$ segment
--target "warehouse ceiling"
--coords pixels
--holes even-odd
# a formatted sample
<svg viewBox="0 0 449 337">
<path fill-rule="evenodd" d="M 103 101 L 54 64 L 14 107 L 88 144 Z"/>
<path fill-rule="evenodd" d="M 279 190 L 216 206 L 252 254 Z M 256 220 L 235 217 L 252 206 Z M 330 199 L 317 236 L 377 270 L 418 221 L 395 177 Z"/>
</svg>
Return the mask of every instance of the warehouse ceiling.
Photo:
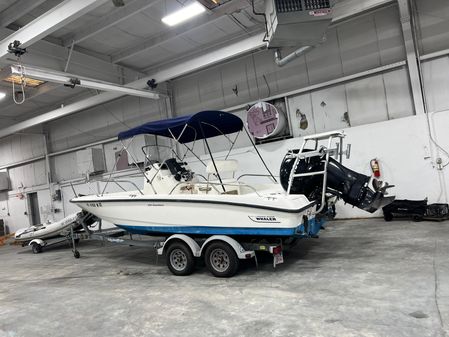
<svg viewBox="0 0 449 337">
<path fill-rule="evenodd" d="M 231 0 L 177 26 L 170 27 L 161 22 L 162 17 L 184 6 L 183 0 L 123 0 L 124 7 L 119 5 L 121 1 L 99 0 L 95 6 L 51 30 L 27 47 L 27 53 L 20 58 L 23 64 L 46 68 L 119 84 L 130 83 L 185 60 L 193 60 L 206 51 L 211 51 L 248 37 L 261 35 L 265 29 L 263 17 L 254 15 L 250 0 Z M 9 76 L 9 64 L 18 63 L 14 55 L 10 54 L 0 58 L 0 90 L 7 94 L 6 98 L 0 101 L 0 130 L 6 127 L 78 101 L 97 95 L 96 91 L 79 87 L 71 88 L 45 81 L 37 87 L 25 87 L 25 100 L 23 104 L 16 104 L 13 99 L 13 85 L 4 79 Z M 70 0 L 5 0 L 0 2 L 0 39 L 7 41 L 13 33 L 40 20 L 47 26 L 53 23 L 43 21 L 42 15 L 58 6 L 66 5 Z M 340 0 L 342 12 L 353 13 L 355 4 L 360 12 L 361 2 L 369 8 L 393 2 L 388 0 Z M 263 0 L 255 0 L 256 11 L 262 12 L 264 8 Z M 16 87 L 15 100 L 20 103 L 23 98 L 20 87 Z"/>
<path fill-rule="evenodd" d="M 22 63 L 61 71 L 65 69 L 70 47 L 74 44 L 74 52 L 68 66 L 67 72 L 79 75 L 122 84 L 136 79 L 153 70 L 177 60 L 189 57 L 194 57 L 198 50 L 203 50 L 228 41 L 250 36 L 263 31 L 263 18 L 255 16 L 252 12 L 250 1 L 242 0 L 235 0 L 209 11 L 204 15 L 174 27 L 169 27 L 160 21 L 162 17 L 182 6 L 182 2 L 173 0 L 124 0 L 125 7 L 116 7 L 112 0 L 105 3 L 62 27 L 28 48 L 28 52 L 22 58 Z M 1 65 L 3 73 L 0 83 L 0 90 L 7 93 L 7 97 L 0 102 L 0 126 L 6 126 L 76 100 L 96 94 L 91 90 L 80 88 L 72 89 L 46 82 L 37 88 L 25 88 L 26 98 L 24 103 L 20 105 L 14 103 L 12 96 L 12 84 L 3 81 L 9 70 L 8 65 L 16 59 L 11 55 L 2 59 Z M 30 23 L 44 13 L 63 2 L 59 0 L 8 0 L 0 2 L 0 36 L 4 38 Z M 93 60 L 97 62 L 95 73 L 89 67 L 78 63 L 88 63 Z M 255 5 L 261 11 L 263 2 L 256 0 Z M 127 76 L 122 76 L 125 71 Z"/>
</svg>

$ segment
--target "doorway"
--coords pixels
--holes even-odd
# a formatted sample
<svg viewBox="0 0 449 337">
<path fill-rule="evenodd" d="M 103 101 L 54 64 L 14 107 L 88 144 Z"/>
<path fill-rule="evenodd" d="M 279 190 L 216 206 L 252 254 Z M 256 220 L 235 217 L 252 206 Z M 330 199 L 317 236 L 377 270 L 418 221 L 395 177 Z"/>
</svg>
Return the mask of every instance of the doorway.
<svg viewBox="0 0 449 337">
<path fill-rule="evenodd" d="M 37 225 L 41 223 L 40 218 L 40 214 L 39 207 L 37 191 L 32 193 L 28 193 L 28 197 L 30 214 L 30 220 L 32 225 Z"/>
</svg>

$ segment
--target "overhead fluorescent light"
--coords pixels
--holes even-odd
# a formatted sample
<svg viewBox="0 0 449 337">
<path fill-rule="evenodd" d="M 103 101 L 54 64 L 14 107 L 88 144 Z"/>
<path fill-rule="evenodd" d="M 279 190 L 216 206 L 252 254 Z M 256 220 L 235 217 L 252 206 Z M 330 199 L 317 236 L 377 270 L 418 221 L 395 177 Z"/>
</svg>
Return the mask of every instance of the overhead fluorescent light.
<svg viewBox="0 0 449 337">
<path fill-rule="evenodd" d="M 22 83 L 22 79 L 26 84 L 26 86 L 31 87 L 36 87 L 44 83 L 45 83 L 45 81 L 39 80 L 12 74 L 13 75 L 8 76 L 7 78 L 3 79 L 6 82 L 13 83 L 17 85 L 21 85 Z"/>
<path fill-rule="evenodd" d="M 0 100 L 4 99 L 6 97 L 6 93 L 2 92 L 0 92 Z"/>
<path fill-rule="evenodd" d="M 175 12 L 162 18 L 162 22 L 170 26 L 173 26 L 188 20 L 202 13 L 206 10 L 204 6 L 203 6 L 197 2 L 195 2 L 191 4 L 182 8 Z"/>
</svg>

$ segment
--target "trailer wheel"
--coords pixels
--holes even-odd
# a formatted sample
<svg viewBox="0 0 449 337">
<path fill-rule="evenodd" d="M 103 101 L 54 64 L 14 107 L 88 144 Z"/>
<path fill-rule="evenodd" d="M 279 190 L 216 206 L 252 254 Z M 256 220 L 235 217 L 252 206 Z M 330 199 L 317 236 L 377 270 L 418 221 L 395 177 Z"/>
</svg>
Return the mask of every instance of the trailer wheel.
<svg viewBox="0 0 449 337">
<path fill-rule="evenodd" d="M 179 276 L 183 276 L 190 275 L 193 271 L 195 262 L 193 254 L 191 250 L 187 244 L 180 242 L 174 242 L 170 244 L 167 250 L 167 265 L 170 271 L 175 275 Z"/>
<path fill-rule="evenodd" d="M 42 252 L 42 248 L 44 248 L 39 244 L 35 242 L 32 245 L 32 251 L 34 254 L 38 254 Z"/>
<path fill-rule="evenodd" d="M 212 242 L 207 248 L 205 252 L 205 262 L 208 269 L 215 277 L 231 277 L 235 275 L 238 269 L 239 265 L 239 260 L 234 250 L 231 246 L 224 242 L 216 241 L 218 242 Z"/>
</svg>

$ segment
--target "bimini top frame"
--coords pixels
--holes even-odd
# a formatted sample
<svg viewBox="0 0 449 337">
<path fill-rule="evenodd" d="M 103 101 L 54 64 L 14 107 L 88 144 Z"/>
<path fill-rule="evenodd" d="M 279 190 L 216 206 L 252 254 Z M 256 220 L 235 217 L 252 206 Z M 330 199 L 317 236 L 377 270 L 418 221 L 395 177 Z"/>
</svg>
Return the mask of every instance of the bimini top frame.
<svg viewBox="0 0 449 337">
<path fill-rule="evenodd" d="M 123 132 L 119 133 L 118 139 L 123 140 L 141 134 L 146 134 L 174 138 L 177 142 L 182 144 L 226 134 L 229 134 L 241 131 L 243 128 L 243 122 L 239 117 L 229 113 L 221 111 L 216 111 L 212 110 L 199 112 L 195 114 L 157 121 L 150 122 Z"/>
<path fill-rule="evenodd" d="M 244 126 L 242 120 L 237 116 L 228 112 L 213 110 L 203 111 L 190 115 L 157 121 L 150 122 L 120 133 L 117 138 L 121 141 L 125 152 L 130 145 L 126 146 L 123 141 L 129 138 L 133 138 L 138 135 L 142 134 L 167 137 L 182 145 L 204 164 L 204 163 L 193 151 L 193 145 L 190 149 L 186 144 L 203 139 L 207 148 L 218 179 L 225 192 L 225 187 L 220 176 L 207 139 L 217 136 L 225 136 L 232 145 L 226 157 L 226 159 L 234 146 L 237 139 L 238 134 L 244 129 L 256 152 L 272 179 L 276 182 L 276 179 L 269 169 L 255 145 L 250 135 Z M 225 135 L 234 133 L 237 133 L 236 139 L 232 140 Z M 141 170 L 150 185 L 152 185 L 142 170 Z M 153 188 L 154 193 L 158 193 Z"/>
</svg>

